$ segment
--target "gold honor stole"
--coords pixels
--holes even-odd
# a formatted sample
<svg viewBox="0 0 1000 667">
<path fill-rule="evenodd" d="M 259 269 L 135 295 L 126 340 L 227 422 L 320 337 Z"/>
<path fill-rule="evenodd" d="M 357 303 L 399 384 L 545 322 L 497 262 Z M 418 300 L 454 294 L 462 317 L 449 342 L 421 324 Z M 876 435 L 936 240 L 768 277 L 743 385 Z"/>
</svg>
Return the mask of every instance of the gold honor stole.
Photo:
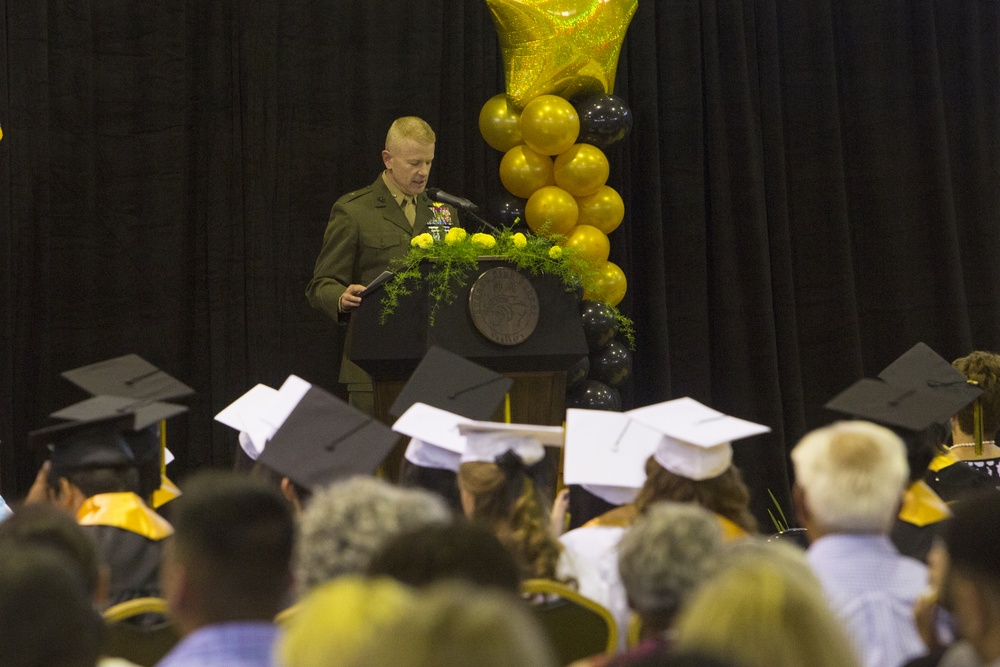
<svg viewBox="0 0 1000 667">
<path fill-rule="evenodd" d="M 97 494 L 84 501 L 77 514 L 77 522 L 83 526 L 110 526 L 133 532 L 154 541 L 159 541 L 173 534 L 173 528 L 169 523 L 144 503 L 136 494 L 129 492 Z"/>
<path fill-rule="evenodd" d="M 911 485 L 904 494 L 902 505 L 898 516 L 900 520 L 909 523 L 918 527 L 922 527 L 939 522 L 950 517 L 950 511 L 946 503 L 921 479 Z"/>
</svg>

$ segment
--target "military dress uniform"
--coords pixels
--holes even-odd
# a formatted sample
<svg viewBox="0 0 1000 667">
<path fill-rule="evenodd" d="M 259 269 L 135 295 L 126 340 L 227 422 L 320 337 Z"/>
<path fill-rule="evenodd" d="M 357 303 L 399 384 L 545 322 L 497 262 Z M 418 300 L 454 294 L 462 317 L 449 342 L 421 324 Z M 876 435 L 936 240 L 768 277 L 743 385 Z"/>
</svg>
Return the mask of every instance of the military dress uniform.
<svg viewBox="0 0 1000 667">
<path fill-rule="evenodd" d="M 324 236 L 323 245 L 315 265 L 313 278 L 306 290 L 306 296 L 311 305 L 342 325 L 349 320 L 339 309 L 339 300 L 350 284 L 367 285 L 385 270 L 392 260 L 402 258 L 409 252 L 411 239 L 425 232 L 443 236 L 452 226 L 459 226 L 457 213 L 449 206 L 434 202 L 423 192 L 414 198 L 415 218 L 412 227 L 382 174 L 369 186 L 344 195 L 334 204 Z M 349 386 L 352 405 L 372 414 L 371 377 L 349 359 L 350 341 L 348 336 L 338 381 Z"/>
</svg>

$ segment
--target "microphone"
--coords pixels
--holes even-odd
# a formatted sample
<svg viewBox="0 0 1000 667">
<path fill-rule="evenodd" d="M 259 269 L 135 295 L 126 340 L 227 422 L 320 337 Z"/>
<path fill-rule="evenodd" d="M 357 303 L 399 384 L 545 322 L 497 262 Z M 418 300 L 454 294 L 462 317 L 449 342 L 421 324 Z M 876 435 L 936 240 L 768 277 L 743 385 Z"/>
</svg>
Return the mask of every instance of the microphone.
<svg viewBox="0 0 1000 667">
<path fill-rule="evenodd" d="M 459 209 L 474 212 L 478 211 L 478 206 L 471 201 L 462 197 L 450 194 L 437 188 L 426 188 L 426 194 L 432 199 L 446 203 Z"/>
</svg>

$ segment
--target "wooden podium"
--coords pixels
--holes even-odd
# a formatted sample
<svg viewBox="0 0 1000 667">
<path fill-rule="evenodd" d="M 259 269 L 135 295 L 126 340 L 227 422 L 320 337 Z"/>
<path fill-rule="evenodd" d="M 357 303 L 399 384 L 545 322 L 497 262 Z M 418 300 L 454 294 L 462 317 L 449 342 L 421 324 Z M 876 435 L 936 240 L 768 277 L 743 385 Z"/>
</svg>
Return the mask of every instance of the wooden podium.
<svg viewBox="0 0 1000 667">
<path fill-rule="evenodd" d="M 425 280 L 413 285 L 411 294 L 401 297 L 395 311 L 381 323 L 382 290 L 371 293 L 351 315 L 350 359 L 373 377 L 376 418 L 392 424 L 389 408 L 428 349 L 436 345 L 513 379 L 511 394 L 511 418 L 512 422 L 561 426 L 565 417 L 566 371 L 588 353 L 580 316 L 580 292 L 568 290 L 555 275 L 536 276 L 521 272 L 507 262 L 481 258 L 478 269 L 467 274 L 465 286 L 455 290 L 454 301 L 438 306 L 432 325 L 429 316 L 432 304 Z M 493 418 L 502 422 L 502 407 Z M 537 324 L 529 326 L 537 315 Z"/>
</svg>

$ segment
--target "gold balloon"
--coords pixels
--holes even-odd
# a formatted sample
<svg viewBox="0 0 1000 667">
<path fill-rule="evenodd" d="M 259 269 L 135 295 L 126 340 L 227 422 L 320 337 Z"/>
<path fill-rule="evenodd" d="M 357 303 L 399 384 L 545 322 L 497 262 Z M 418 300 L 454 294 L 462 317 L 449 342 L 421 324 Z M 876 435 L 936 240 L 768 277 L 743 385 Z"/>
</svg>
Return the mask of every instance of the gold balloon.
<svg viewBox="0 0 1000 667">
<path fill-rule="evenodd" d="M 576 224 L 578 216 L 578 209 L 575 199 L 566 191 L 555 186 L 547 186 L 541 188 L 530 196 L 525 206 L 525 219 L 530 229 L 537 234 L 567 236 Z"/>
<path fill-rule="evenodd" d="M 577 201 L 579 209 L 578 225 L 589 225 L 595 227 L 606 234 L 613 232 L 621 223 L 624 217 L 624 204 L 620 195 L 611 187 L 604 185 L 593 194 L 585 197 L 579 197 Z"/>
<path fill-rule="evenodd" d="M 604 185 L 609 175 L 609 165 L 605 154 L 597 147 L 587 144 L 575 144 L 556 158 L 554 165 L 554 177 L 557 185 L 565 189 L 575 197 L 582 197 L 594 194 Z"/>
<path fill-rule="evenodd" d="M 577 112 L 567 100 L 554 95 L 542 95 L 532 100 L 524 109 L 521 115 L 521 132 L 525 143 L 534 150 L 545 155 L 556 155 L 564 152 L 574 145 L 580 130 L 580 121 Z"/>
<path fill-rule="evenodd" d="M 504 63 L 507 96 L 516 109 L 521 109 L 532 99 L 543 94 L 556 94 L 568 99 L 580 93 L 613 93 L 618 60 L 625 34 L 638 5 L 638 0 L 486 0 L 498 34 Z"/>
<path fill-rule="evenodd" d="M 508 151 L 501 161 L 499 171 L 501 182 L 510 193 L 517 197 L 528 198 L 540 188 L 549 185 L 554 185 L 553 170 L 553 162 L 550 157 L 538 153 L 524 145 L 518 145 Z"/>
<path fill-rule="evenodd" d="M 584 300 L 602 301 L 616 307 L 623 298 L 627 289 L 627 281 L 623 271 L 613 262 L 607 261 L 599 268 L 597 279 L 591 290 L 584 290 Z"/>
<path fill-rule="evenodd" d="M 610 250 L 610 244 L 606 235 L 595 227 L 577 224 L 570 234 L 564 246 L 568 248 L 575 248 L 580 256 L 590 263 L 596 265 L 602 265 L 607 261 Z"/>
<path fill-rule="evenodd" d="M 482 136 L 489 145 L 495 149 L 505 153 L 522 142 L 520 126 L 520 114 L 510 106 L 505 95 L 501 93 L 490 98 L 483 106 L 479 117 L 479 126 Z"/>
</svg>

